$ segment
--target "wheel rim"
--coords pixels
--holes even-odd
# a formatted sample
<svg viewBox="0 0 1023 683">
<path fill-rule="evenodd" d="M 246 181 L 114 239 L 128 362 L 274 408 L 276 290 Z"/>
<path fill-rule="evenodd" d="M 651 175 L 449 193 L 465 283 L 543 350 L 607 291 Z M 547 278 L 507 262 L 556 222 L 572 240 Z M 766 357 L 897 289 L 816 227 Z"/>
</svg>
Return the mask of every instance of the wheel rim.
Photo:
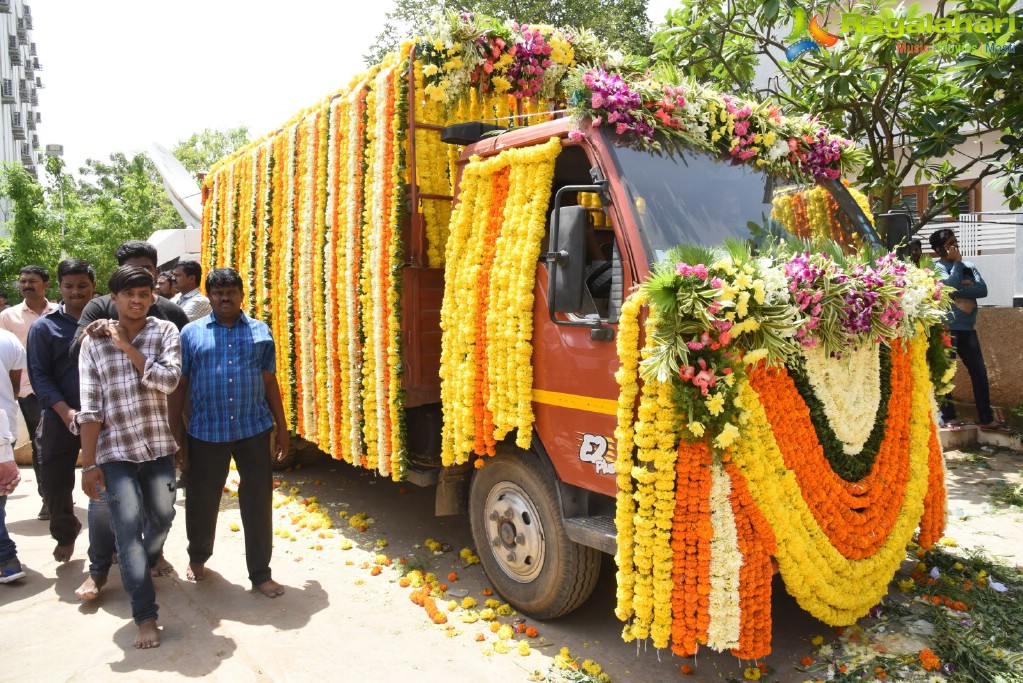
<svg viewBox="0 0 1023 683">
<path fill-rule="evenodd" d="M 517 582 L 527 583 L 535 579 L 542 570 L 544 562 L 544 533 L 536 507 L 522 488 L 511 482 L 504 481 L 497 484 L 492 488 L 487 498 L 484 513 L 488 540 L 494 557 L 504 573 Z"/>
</svg>

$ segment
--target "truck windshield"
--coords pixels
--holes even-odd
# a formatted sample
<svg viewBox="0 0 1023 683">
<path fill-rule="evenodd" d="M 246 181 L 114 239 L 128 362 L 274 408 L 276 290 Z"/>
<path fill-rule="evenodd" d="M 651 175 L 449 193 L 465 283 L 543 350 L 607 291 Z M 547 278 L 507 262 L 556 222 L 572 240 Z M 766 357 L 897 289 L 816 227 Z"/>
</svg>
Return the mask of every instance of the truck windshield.
<svg viewBox="0 0 1023 683">
<path fill-rule="evenodd" d="M 773 192 L 783 184 L 773 182 L 762 172 L 746 164 L 733 165 L 711 153 L 681 146 L 671 147 L 671 153 L 635 149 L 616 142 L 611 136 L 617 168 L 651 265 L 665 257 L 669 249 L 684 242 L 711 246 L 720 245 L 727 237 L 751 239 L 750 221 L 759 227 L 770 220 Z M 874 234 L 862 213 L 843 186 L 837 182 L 826 185 L 844 209 L 843 222 L 869 233 L 867 238 L 873 241 Z M 778 224 L 770 232 L 784 231 Z M 663 143 L 667 149 L 672 143 Z"/>
</svg>

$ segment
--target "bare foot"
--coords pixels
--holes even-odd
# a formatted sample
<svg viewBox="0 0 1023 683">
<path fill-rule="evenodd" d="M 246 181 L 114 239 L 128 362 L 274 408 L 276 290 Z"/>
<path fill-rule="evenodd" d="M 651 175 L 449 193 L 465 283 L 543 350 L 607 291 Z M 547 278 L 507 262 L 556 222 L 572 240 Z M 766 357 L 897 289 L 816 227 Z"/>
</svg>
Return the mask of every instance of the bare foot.
<svg viewBox="0 0 1023 683">
<path fill-rule="evenodd" d="M 186 577 L 188 580 L 197 582 L 205 579 L 205 568 L 204 564 L 194 563 L 189 563 L 186 573 Z"/>
<path fill-rule="evenodd" d="M 160 637 L 156 620 L 152 619 L 144 622 L 138 625 L 138 633 L 134 642 L 134 647 L 140 649 L 146 649 L 159 647 L 160 643 Z"/>
<path fill-rule="evenodd" d="M 56 561 L 61 563 L 65 563 L 69 561 L 73 554 L 75 543 L 73 542 L 66 545 L 57 545 L 53 552 L 53 556 Z"/>
<path fill-rule="evenodd" d="M 282 585 L 271 579 L 254 587 L 266 596 L 270 598 L 275 598 L 285 593 L 285 589 Z"/>
<path fill-rule="evenodd" d="M 172 575 L 175 571 L 172 565 L 168 562 L 162 554 L 151 569 L 151 576 L 155 578 Z"/>
<path fill-rule="evenodd" d="M 107 578 L 105 575 L 96 575 L 98 576 L 89 575 L 80 587 L 75 590 L 75 594 L 79 599 L 87 601 L 97 598 L 101 589 L 106 584 Z"/>
</svg>

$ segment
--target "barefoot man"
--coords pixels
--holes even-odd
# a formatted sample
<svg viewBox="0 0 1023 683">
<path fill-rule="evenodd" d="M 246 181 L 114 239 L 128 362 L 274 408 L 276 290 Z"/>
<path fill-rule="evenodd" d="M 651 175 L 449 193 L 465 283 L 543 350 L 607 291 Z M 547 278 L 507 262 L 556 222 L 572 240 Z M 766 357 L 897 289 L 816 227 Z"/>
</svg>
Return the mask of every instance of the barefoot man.
<svg viewBox="0 0 1023 683">
<path fill-rule="evenodd" d="M 177 386 L 181 372 L 179 334 L 173 323 L 146 315 L 153 302 L 155 279 L 147 269 L 127 265 L 119 267 L 109 279 L 110 296 L 118 311 L 118 321 L 108 321 L 99 336 L 89 336 L 82 344 L 80 360 L 81 409 L 76 416 L 82 439 L 82 488 L 92 501 L 104 487 L 118 551 L 121 580 L 130 599 L 133 618 L 138 627 L 135 648 L 153 648 L 161 644 L 157 623 L 158 608 L 150 569 L 156 564 L 175 514 L 174 456 L 179 449 L 168 423 L 167 398 Z"/>
<path fill-rule="evenodd" d="M 191 396 L 192 415 L 187 427 L 190 464 L 186 514 L 189 560 L 187 579 L 198 581 L 205 579 L 205 564 L 213 552 L 220 501 L 232 456 L 240 476 L 239 499 L 244 535 L 247 568 L 252 588 L 273 599 L 284 593 L 284 587 L 272 579 L 270 564 L 272 549 L 272 472 L 271 451 L 278 461 L 287 454 L 289 438 L 279 386 L 276 378 L 275 344 L 267 324 L 247 317 L 241 309 L 243 292 L 240 274 L 229 268 L 211 270 L 205 283 L 213 313 L 188 324 L 182 331 L 182 379 L 171 401 L 171 425 L 181 425 L 180 410 L 186 396 Z M 275 423 L 278 430 L 272 444 L 271 433 Z"/>
<path fill-rule="evenodd" d="M 29 329 L 27 346 L 29 375 L 42 411 L 36 441 L 45 504 L 50 513 L 49 530 L 57 544 L 53 554 L 56 561 L 63 563 L 70 561 L 82 525 L 74 510 L 75 469 L 81 446 L 77 431 L 72 432 L 75 413 L 80 409 L 78 363 L 68 354 L 84 307 L 92 300 L 95 289 L 95 274 L 92 266 L 80 259 L 70 258 L 59 262 L 57 273 L 62 302 L 56 309 L 37 320 Z M 90 576 L 76 592 L 83 599 L 95 598 L 106 579 L 115 548 L 105 501 L 90 501 L 88 514 L 90 531 Z"/>
</svg>

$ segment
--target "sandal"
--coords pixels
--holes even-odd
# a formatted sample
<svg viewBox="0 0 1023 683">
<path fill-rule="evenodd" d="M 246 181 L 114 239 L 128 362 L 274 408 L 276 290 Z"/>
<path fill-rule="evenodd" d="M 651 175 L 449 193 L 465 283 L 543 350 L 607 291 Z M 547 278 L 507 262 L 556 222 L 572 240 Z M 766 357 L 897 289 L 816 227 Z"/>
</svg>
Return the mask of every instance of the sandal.
<svg viewBox="0 0 1023 683">
<path fill-rule="evenodd" d="M 1012 428 L 1004 422 L 999 422 L 995 421 L 984 425 L 978 425 L 979 429 L 986 432 L 995 432 L 999 433 L 1012 434 L 1013 432 Z"/>
<path fill-rule="evenodd" d="M 951 431 L 963 431 L 966 426 L 968 426 L 968 423 L 961 421 L 957 419 L 946 421 L 945 428 Z"/>
</svg>

